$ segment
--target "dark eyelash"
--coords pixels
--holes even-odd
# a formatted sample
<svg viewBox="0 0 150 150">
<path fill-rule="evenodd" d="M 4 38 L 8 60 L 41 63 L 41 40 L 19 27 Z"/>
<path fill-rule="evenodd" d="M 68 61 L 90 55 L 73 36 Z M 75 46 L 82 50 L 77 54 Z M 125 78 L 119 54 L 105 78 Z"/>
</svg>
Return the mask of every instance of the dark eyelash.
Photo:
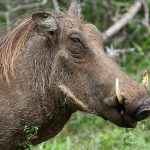
<svg viewBox="0 0 150 150">
<path fill-rule="evenodd" d="M 78 38 L 71 38 L 71 41 L 75 43 L 81 43 L 80 39 Z"/>
</svg>

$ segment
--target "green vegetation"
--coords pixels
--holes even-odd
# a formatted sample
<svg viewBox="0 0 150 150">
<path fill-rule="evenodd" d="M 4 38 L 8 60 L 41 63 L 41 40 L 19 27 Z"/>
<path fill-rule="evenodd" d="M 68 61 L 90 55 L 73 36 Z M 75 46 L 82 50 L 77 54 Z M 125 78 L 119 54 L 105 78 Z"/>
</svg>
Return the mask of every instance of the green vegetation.
<svg viewBox="0 0 150 150">
<path fill-rule="evenodd" d="M 32 146 L 31 141 L 33 139 L 37 138 L 37 134 L 40 128 L 40 125 L 34 124 L 33 124 L 29 126 L 25 126 L 23 130 L 24 135 L 24 139 L 23 139 L 20 141 L 18 143 L 16 147 L 16 150 L 29 149 L 30 150 Z"/>
<path fill-rule="evenodd" d="M 133 129 L 127 129 L 119 128 L 109 122 L 102 119 L 98 117 L 92 115 L 81 113 L 77 113 L 73 115 L 71 119 L 59 135 L 58 135 L 53 139 L 33 148 L 33 150 L 140 150 L 148 150 L 149 146 L 150 146 L 149 139 L 150 137 L 149 132 L 150 128 L 150 124 L 149 120 L 146 120 L 138 124 L 137 128 Z"/>
<path fill-rule="evenodd" d="M 32 150 L 148 150 L 150 147 L 150 120 L 148 119 L 141 122 L 138 125 L 135 129 L 125 129 L 117 127 L 111 123 L 93 115 L 79 112 L 73 114 L 69 122 L 59 134 L 53 139 L 37 146 L 32 148 Z M 147 69 L 150 74 L 150 32 L 147 27 L 143 25 L 142 21 L 144 18 L 144 13 L 143 8 L 132 20 L 131 22 L 114 36 L 108 40 L 104 43 L 104 47 L 113 45 L 114 49 L 126 49 L 133 48 L 135 52 L 131 53 L 127 53 L 118 58 L 118 63 L 121 65 L 122 69 L 139 82 L 142 80 L 141 75 L 143 70 Z M 110 26 L 126 12 L 133 3 L 133 1 L 129 0 L 124 1 L 122 0 L 107 0 L 103 1 L 97 0 L 81 0 L 82 11 L 85 16 L 86 20 L 95 24 L 102 31 L 106 30 Z M 61 0 L 63 1 L 59 2 L 60 6 L 64 7 L 68 6 L 66 0 Z M 4 18 L 0 18 L 0 24 L 4 23 Z M 51 2 L 49 2 L 49 7 L 52 8 L 53 6 Z M 149 6 L 150 8 L 150 0 L 147 0 Z M 31 1 L 27 0 L 25 1 Z"/>
</svg>

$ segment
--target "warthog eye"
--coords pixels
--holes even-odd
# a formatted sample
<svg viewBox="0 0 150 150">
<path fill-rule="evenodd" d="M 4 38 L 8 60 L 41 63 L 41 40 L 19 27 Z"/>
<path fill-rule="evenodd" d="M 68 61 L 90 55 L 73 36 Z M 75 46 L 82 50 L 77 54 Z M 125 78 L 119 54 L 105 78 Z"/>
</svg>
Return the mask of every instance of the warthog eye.
<svg viewBox="0 0 150 150">
<path fill-rule="evenodd" d="M 68 48 L 71 53 L 71 55 L 75 56 L 73 57 L 79 57 L 77 58 L 81 57 L 79 55 L 83 54 L 85 50 L 84 41 L 83 43 L 82 35 L 81 35 L 78 33 L 72 33 L 69 37 Z"/>
</svg>

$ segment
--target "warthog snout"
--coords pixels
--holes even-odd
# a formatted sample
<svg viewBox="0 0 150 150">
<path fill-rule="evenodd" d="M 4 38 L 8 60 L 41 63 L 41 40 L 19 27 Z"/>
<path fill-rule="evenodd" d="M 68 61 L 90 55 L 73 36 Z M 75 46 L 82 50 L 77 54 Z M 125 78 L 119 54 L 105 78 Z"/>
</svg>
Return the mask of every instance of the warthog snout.
<svg viewBox="0 0 150 150">
<path fill-rule="evenodd" d="M 138 121 L 142 120 L 146 118 L 150 115 L 150 108 L 145 108 L 147 109 L 140 110 L 140 111 L 136 113 L 135 118 L 136 121 Z"/>
<path fill-rule="evenodd" d="M 150 115 L 150 99 L 147 99 L 141 107 L 140 106 L 136 113 L 134 117 L 134 118 L 136 121 L 140 121 L 146 118 Z"/>
<path fill-rule="evenodd" d="M 147 71 L 144 71 L 143 76 L 142 84 L 138 84 L 123 74 L 118 77 L 114 78 L 114 82 L 113 96 L 108 98 L 108 96 L 106 96 L 106 98 L 104 101 L 104 102 L 108 107 L 105 108 L 106 112 L 104 112 L 102 117 L 107 120 L 109 120 L 115 124 L 122 127 L 132 128 L 136 126 L 137 122 L 147 118 L 150 114 L 150 100 L 146 89 L 148 85 L 148 75 Z"/>
<path fill-rule="evenodd" d="M 133 127 L 135 126 L 137 121 L 140 121 L 147 118 L 150 114 L 150 100 L 149 98 L 143 101 L 142 100 L 140 101 L 133 102 L 128 104 L 119 106 L 121 112 L 122 111 L 123 111 L 122 115 L 126 116 L 130 116 L 130 120 L 128 120 L 129 118 L 126 120 L 130 122 L 131 120 L 131 124 L 128 124 L 128 127 Z"/>
</svg>

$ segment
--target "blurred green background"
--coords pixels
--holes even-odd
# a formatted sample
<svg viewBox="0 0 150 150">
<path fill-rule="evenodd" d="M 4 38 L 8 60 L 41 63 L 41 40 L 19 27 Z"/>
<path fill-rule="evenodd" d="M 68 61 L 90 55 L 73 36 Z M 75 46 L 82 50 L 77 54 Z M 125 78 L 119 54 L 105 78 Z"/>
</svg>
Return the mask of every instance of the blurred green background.
<svg viewBox="0 0 150 150">
<path fill-rule="evenodd" d="M 145 120 L 139 123 L 135 129 L 126 129 L 120 128 L 96 116 L 86 113 L 78 112 L 73 114 L 70 120 L 66 125 L 62 131 L 54 138 L 35 147 L 31 147 L 32 150 L 150 150 L 150 119 Z M 144 6 L 129 23 L 115 35 L 104 42 L 104 48 L 108 49 L 112 52 L 123 51 L 115 59 L 122 68 L 127 74 L 131 76 L 140 83 L 142 79 L 141 75 L 144 69 L 147 69 L 150 74 L 150 27 L 146 27 L 143 22 L 145 15 Z M 120 18 L 122 17 L 122 15 L 128 11 L 131 5 L 135 2 L 131 0 L 81 0 L 81 5 L 85 20 L 94 24 L 101 30 L 99 31 L 104 31 Z M 8 9 L 16 7 L 16 5 L 23 5 L 32 3 L 37 2 L 42 2 L 39 0 L 0 0 L 0 13 L 6 12 Z M 9 21 L 4 17 L 0 17 L 0 25 L 3 30 L 10 26 L 5 22 L 12 24 L 11 21 L 15 21 L 18 16 L 20 16 L 25 13 L 34 10 L 32 9 L 25 10 L 21 10 L 9 16 Z M 58 0 L 59 5 L 63 10 L 67 9 L 68 5 L 68 0 Z M 54 10 L 53 4 L 51 0 L 49 0 L 47 7 Z M 150 0 L 147 0 L 147 8 L 150 8 Z M 150 12 L 146 13 L 150 14 Z"/>
</svg>

